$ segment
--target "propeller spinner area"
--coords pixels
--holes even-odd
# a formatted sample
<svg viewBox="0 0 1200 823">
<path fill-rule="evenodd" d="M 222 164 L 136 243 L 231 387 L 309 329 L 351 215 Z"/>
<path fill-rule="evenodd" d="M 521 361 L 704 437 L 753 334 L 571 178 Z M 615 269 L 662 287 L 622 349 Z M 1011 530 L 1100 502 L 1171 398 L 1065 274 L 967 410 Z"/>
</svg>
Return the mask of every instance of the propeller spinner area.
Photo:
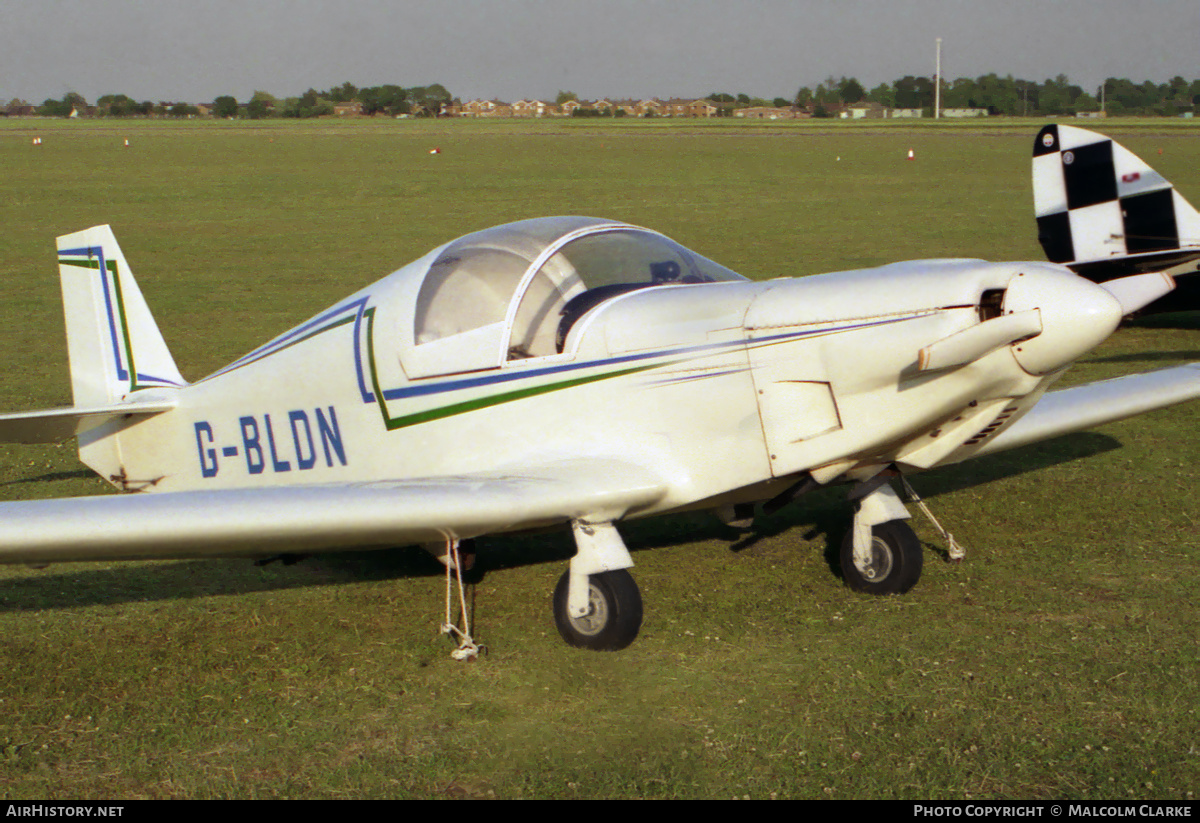
<svg viewBox="0 0 1200 823">
<path fill-rule="evenodd" d="M 1115 331 L 1122 317 L 1136 311 L 1172 290 L 1175 282 L 1169 275 L 1158 273 L 1129 276 L 1097 285 L 1066 270 L 1055 267 L 1035 264 L 1024 267 L 1010 278 L 998 315 L 926 346 L 919 352 L 917 367 L 924 372 L 966 365 L 1004 346 L 1012 346 L 1013 355 L 1023 370 L 1032 375 L 1044 375 L 1064 367 L 1100 343 Z"/>
</svg>

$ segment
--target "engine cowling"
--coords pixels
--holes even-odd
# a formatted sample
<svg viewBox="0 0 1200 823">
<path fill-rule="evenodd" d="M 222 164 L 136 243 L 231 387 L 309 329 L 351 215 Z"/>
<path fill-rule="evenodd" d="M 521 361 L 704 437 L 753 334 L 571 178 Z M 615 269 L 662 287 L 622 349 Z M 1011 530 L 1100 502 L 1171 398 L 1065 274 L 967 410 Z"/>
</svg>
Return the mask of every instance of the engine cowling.
<svg viewBox="0 0 1200 823">
<path fill-rule="evenodd" d="M 1024 267 L 1009 280 L 1003 306 L 1004 315 L 1017 314 L 1035 309 L 1040 313 L 1042 333 L 1012 345 L 1013 355 L 1023 370 L 1032 375 L 1044 375 L 1066 366 L 1101 343 L 1115 331 L 1123 315 L 1121 303 L 1105 289 L 1062 268 L 1050 266 L 1029 265 Z"/>
</svg>

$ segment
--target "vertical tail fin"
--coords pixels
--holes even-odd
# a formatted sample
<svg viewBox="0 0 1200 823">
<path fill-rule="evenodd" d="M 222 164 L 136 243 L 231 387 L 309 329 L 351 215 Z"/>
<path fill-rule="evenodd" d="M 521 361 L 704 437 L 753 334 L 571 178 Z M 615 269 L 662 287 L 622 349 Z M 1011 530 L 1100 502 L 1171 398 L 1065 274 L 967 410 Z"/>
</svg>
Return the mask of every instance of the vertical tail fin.
<svg viewBox="0 0 1200 823">
<path fill-rule="evenodd" d="M 1090 277 L 1087 267 L 1094 263 L 1101 279 L 1133 272 L 1164 268 L 1200 255 L 1200 214 L 1163 177 L 1135 155 L 1105 136 L 1072 126 L 1048 125 L 1039 132 L 1033 149 L 1033 186 L 1039 241 L 1051 262 L 1063 263 Z"/>
<path fill-rule="evenodd" d="M 136 392 L 148 389 L 173 389 L 185 385 L 109 227 L 99 226 L 59 238 L 57 243 L 73 396 L 75 407 L 103 407 L 120 403 Z M 130 490 L 122 456 L 120 432 L 128 425 L 128 419 L 116 419 L 78 435 L 80 460 L 119 488 Z"/>
<path fill-rule="evenodd" d="M 58 238 L 57 244 L 74 403 L 76 407 L 108 405 L 119 402 L 133 392 L 149 388 L 180 387 L 184 383 L 110 228 L 99 226 Z"/>
</svg>

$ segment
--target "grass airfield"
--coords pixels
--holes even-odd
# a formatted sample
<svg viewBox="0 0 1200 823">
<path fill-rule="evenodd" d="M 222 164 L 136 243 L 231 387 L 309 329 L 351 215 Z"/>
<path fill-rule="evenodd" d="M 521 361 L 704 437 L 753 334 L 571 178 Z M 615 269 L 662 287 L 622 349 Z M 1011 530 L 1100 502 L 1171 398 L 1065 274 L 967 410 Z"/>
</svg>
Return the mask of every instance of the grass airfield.
<svg viewBox="0 0 1200 823">
<path fill-rule="evenodd" d="M 549 597 L 573 547 L 565 533 L 490 539 L 480 553 L 481 577 L 469 590 L 485 658 L 457 664 L 437 631 L 444 607 L 441 567 L 418 550 L 320 556 L 289 567 L 228 560 L 0 568 L 0 798 L 473 798 L 1194 798 L 1200 779 L 1200 611 L 1200 404 L 1196 403 L 914 478 L 913 484 L 969 553 L 964 564 L 943 564 L 944 542 L 915 509 L 913 523 L 927 548 L 924 578 L 906 597 L 870 598 L 849 593 L 833 568 L 850 513 L 842 488 L 816 494 L 739 534 L 700 514 L 641 521 L 624 528 L 647 609 L 641 637 L 625 652 L 599 655 L 565 647 L 554 629 Z M 651 227 L 754 279 L 809 274 L 923 257 L 1042 258 L 1032 217 L 1028 156 L 1040 121 L 902 125 L 658 122 L 82 122 L 0 121 L 1 398 L 4 411 L 70 404 L 53 237 L 110 222 L 185 378 L 197 379 L 439 244 L 488 225 L 559 212 L 605 216 Z M 1065 378 L 1079 382 L 1200 360 L 1200 312 L 1151 318 L 1121 330 Z M 107 493 L 66 445 L 0 448 L 0 500 Z M 1116 121 L 1099 125 L 1200 203 L 1200 127 L 1180 121 Z"/>
</svg>

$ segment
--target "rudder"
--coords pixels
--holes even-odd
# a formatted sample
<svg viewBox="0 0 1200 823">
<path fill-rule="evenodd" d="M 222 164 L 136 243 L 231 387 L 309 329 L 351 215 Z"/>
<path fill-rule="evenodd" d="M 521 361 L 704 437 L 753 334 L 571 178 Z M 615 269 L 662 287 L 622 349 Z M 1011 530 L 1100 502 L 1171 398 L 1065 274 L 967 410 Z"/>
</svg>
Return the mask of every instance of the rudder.
<svg viewBox="0 0 1200 823">
<path fill-rule="evenodd" d="M 1200 214 L 1159 173 L 1115 141 L 1084 129 L 1057 124 L 1044 127 L 1034 141 L 1032 177 L 1039 241 L 1051 262 L 1084 264 L 1139 255 L 1172 260 L 1181 257 L 1174 251 L 1191 249 L 1200 254 Z"/>
<path fill-rule="evenodd" d="M 107 407 L 131 401 L 158 401 L 185 385 L 109 226 L 104 225 L 57 238 L 57 244 L 73 397 L 76 408 Z M 120 488 L 129 489 L 122 456 L 120 434 L 136 417 L 124 415 L 78 435 L 80 461 Z"/>
<path fill-rule="evenodd" d="M 151 388 L 176 388 L 185 384 L 137 285 L 109 226 L 104 225 L 57 238 L 57 245 L 73 396 L 75 406 L 95 406 L 120 402 L 134 392 Z"/>
</svg>

